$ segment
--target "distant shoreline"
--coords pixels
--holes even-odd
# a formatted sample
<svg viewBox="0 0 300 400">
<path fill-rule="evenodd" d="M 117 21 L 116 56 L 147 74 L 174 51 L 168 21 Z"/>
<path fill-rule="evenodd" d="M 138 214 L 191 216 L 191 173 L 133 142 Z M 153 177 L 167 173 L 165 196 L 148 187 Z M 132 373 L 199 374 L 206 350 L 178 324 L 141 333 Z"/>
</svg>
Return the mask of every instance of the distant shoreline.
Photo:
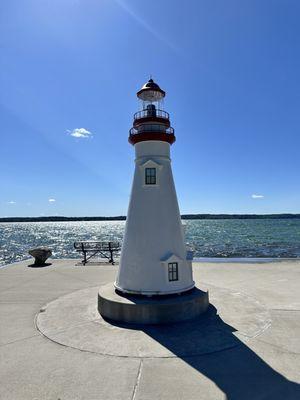
<svg viewBox="0 0 300 400">
<path fill-rule="evenodd" d="M 185 214 L 180 217 L 184 220 L 211 220 L 234 219 L 300 219 L 300 214 L 291 214 L 287 213 L 285 214 Z M 75 217 L 53 216 L 46 216 L 42 217 L 0 217 L 0 223 L 3 222 L 56 222 L 79 221 L 122 221 L 126 220 L 126 216 L 98 217 Z"/>
</svg>

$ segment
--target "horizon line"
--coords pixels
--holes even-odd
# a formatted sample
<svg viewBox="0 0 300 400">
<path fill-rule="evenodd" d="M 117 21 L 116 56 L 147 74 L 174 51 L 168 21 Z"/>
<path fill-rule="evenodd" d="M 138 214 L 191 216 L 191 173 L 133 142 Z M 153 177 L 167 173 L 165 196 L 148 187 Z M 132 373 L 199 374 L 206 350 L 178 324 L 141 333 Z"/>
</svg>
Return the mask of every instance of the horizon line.
<svg viewBox="0 0 300 400">
<path fill-rule="evenodd" d="M 48 216 L 32 216 L 22 217 L 18 216 L 12 217 L 0 217 L 0 222 L 41 222 L 46 221 L 50 222 L 77 221 L 105 221 L 109 220 L 111 221 L 126 220 L 126 215 L 108 216 L 70 216 L 56 215 L 50 215 Z M 274 219 L 295 218 L 300 218 L 300 213 L 281 213 L 259 214 L 252 213 L 252 214 L 247 213 L 243 214 L 237 213 L 197 213 L 195 214 L 182 214 L 181 219 L 248 219 L 265 219 L 270 218 Z"/>
</svg>

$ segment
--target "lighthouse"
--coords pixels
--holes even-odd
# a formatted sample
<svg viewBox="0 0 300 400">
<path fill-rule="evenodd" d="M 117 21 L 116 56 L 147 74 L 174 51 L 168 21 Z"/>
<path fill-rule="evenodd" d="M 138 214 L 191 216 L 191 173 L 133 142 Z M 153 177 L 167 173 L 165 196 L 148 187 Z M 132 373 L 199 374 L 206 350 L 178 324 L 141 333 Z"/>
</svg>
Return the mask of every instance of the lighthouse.
<svg viewBox="0 0 300 400">
<path fill-rule="evenodd" d="M 135 154 L 135 169 L 120 260 L 119 270 L 115 284 L 117 291 L 124 293 L 150 296 L 157 295 L 167 295 L 186 292 L 192 289 L 195 284 L 193 280 L 191 260 L 187 255 L 186 247 L 171 166 L 170 148 L 175 141 L 174 130 L 171 126 L 169 114 L 163 108 L 165 92 L 150 78 L 137 93 L 140 110 L 134 114 L 132 127 L 129 132 L 129 143 L 134 146 Z"/>
<path fill-rule="evenodd" d="M 175 141 L 174 130 L 171 126 L 169 114 L 163 108 L 165 92 L 150 78 L 137 93 L 141 109 L 134 114 L 133 125 L 129 132 L 129 143 L 135 147 L 135 169 L 118 272 L 116 280 L 100 287 L 98 294 L 98 310 L 102 317 L 109 321 L 137 324 L 164 324 L 184 321 L 196 318 L 209 308 L 209 293 L 196 287 L 193 279 L 191 253 L 186 249 L 184 232 L 181 220 L 171 166 L 170 147 Z"/>
</svg>

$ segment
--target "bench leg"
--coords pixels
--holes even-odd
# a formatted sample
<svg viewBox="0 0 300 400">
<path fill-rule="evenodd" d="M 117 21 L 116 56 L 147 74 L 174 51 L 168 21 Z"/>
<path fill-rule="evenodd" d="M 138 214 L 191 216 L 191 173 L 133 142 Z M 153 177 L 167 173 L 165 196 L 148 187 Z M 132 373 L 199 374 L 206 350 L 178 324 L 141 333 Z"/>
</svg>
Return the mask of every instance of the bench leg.
<svg viewBox="0 0 300 400">
<path fill-rule="evenodd" d="M 113 266 L 114 264 L 113 255 L 113 251 L 111 250 L 109 250 L 110 254 L 109 264 L 110 262 Z"/>
<path fill-rule="evenodd" d="M 113 250 L 111 248 L 111 242 L 108 243 L 110 255 L 109 264 L 110 262 L 113 266 L 114 265 L 113 254 Z"/>
</svg>

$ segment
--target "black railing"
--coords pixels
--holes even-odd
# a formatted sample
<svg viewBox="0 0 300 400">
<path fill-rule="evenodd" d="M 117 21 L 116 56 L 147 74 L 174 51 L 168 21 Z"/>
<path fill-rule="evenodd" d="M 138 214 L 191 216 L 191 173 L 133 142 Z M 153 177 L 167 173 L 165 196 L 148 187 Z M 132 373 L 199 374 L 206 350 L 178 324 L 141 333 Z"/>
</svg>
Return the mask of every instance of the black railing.
<svg viewBox="0 0 300 400">
<path fill-rule="evenodd" d="M 129 134 L 132 135 L 140 134 L 145 133 L 156 133 L 173 134 L 174 136 L 174 128 L 170 127 L 167 128 L 162 125 L 154 124 L 147 124 L 140 126 L 138 129 L 133 127 L 129 130 Z"/>
<path fill-rule="evenodd" d="M 134 120 L 140 119 L 142 118 L 155 117 L 162 118 L 168 120 L 169 120 L 169 113 L 165 111 L 157 109 L 146 109 L 135 113 L 134 116 Z"/>
</svg>

